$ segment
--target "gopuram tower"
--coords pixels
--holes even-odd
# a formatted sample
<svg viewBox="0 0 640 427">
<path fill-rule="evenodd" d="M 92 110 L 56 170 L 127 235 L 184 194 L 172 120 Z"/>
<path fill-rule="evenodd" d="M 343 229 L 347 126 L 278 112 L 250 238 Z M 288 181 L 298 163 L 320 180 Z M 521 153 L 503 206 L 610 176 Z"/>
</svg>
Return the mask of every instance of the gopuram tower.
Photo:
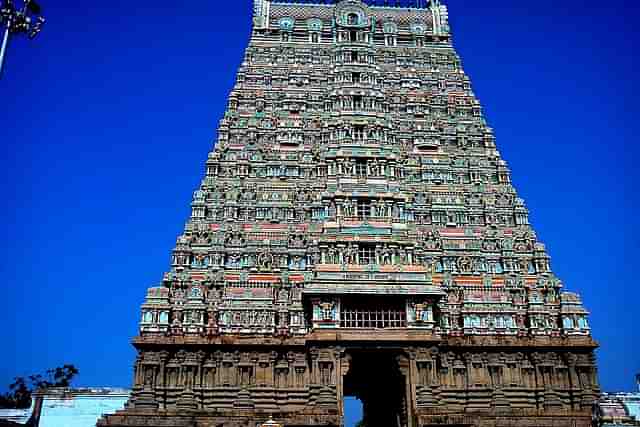
<svg viewBox="0 0 640 427">
<path fill-rule="evenodd" d="M 363 402 L 365 427 L 486 426 L 585 427 L 591 424 L 592 404 L 599 393 L 594 355 L 595 345 L 579 295 L 567 292 L 552 271 L 549 256 L 529 223 L 527 209 L 510 182 L 510 170 L 500 154 L 451 41 L 447 8 L 437 0 L 415 2 L 411 5 L 385 1 L 293 2 L 254 0 L 252 35 L 207 163 L 205 177 L 193 197 L 191 216 L 173 251 L 171 267 L 158 286 L 150 289 L 142 308 L 132 396 L 126 410 L 99 421 L 101 426 L 255 427 L 267 422 L 287 427 L 342 426 L 345 396 L 355 396 Z"/>
</svg>

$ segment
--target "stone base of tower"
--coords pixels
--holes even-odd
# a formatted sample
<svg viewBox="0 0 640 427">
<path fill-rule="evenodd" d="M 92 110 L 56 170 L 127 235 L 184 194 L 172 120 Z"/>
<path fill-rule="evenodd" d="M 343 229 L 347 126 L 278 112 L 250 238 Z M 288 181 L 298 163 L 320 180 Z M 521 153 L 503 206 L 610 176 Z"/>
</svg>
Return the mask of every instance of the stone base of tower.
<svg viewBox="0 0 640 427">
<path fill-rule="evenodd" d="M 377 341 L 336 340 L 320 333 L 309 340 L 286 339 L 261 345 L 250 340 L 222 343 L 206 339 L 174 340 L 171 344 L 161 337 L 140 337 L 134 342 L 139 352 L 131 398 L 125 410 L 101 420 L 98 427 L 256 427 L 272 419 L 279 427 L 343 426 L 345 396 L 357 397 L 363 404 L 364 425 L 368 427 L 431 427 L 435 426 L 500 427 L 590 427 L 593 404 L 599 394 L 593 350 L 597 346 L 590 337 L 430 337 L 420 341 L 391 339 L 379 334 Z"/>
<path fill-rule="evenodd" d="M 343 425 L 342 418 L 334 413 L 299 413 L 295 414 L 287 413 L 250 413 L 222 414 L 214 415 L 202 412 L 184 413 L 186 412 L 128 410 L 107 416 L 98 422 L 98 427 L 258 427 L 272 419 L 277 426 L 288 427 L 338 427 Z M 470 427 L 592 427 L 592 416 L 588 410 L 577 413 L 533 413 L 527 414 L 521 411 L 508 411 L 492 412 L 436 414 L 417 414 L 414 427 L 436 427 L 441 426 Z"/>
</svg>

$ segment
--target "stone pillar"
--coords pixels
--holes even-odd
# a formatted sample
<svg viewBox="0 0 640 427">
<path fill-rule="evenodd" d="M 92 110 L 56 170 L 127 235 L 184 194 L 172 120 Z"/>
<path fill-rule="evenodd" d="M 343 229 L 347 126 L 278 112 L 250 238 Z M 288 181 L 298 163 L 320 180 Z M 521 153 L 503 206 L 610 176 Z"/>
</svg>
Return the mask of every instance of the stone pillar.
<svg viewBox="0 0 640 427">
<path fill-rule="evenodd" d="M 409 386 L 408 392 L 409 394 L 407 402 L 408 409 L 408 413 L 413 414 L 416 410 L 418 405 L 417 386 L 419 382 L 418 375 L 417 358 L 417 354 L 414 348 L 408 351 L 408 375 L 406 376 L 406 380 Z M 410 422 L 408 425 L 412 425 Z"/>
<path fill-rule="evenodd" d="M 405 380 L 405 396 L 404 401 L 406 409 L 407 425 L 412 426 L 414 425 L 413 421 L 416 405 L 414 402 L 415 398 L 415 393 L 412 392 L 414 388 L 415 379 L 411 380 L 414 373 L 411 368 L 411 359 L 405 355 L 400 355 L 396 358 L 398 365 L 398 367 Z"/>
</svg>

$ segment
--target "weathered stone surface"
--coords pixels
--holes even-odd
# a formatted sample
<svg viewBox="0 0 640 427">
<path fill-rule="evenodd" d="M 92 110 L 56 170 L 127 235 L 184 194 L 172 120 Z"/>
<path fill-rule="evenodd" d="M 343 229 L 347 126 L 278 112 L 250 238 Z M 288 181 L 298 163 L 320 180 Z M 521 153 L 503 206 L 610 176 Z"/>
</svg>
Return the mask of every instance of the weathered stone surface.
<svg viewBox="0 0 640 427">
<path fill-rule="evenodd" d="M 552 272 L 550 258 L 529 223 L 527 209 L 511 184 L 509 169 L 499 153 L 451 41 L 447 8 L 436 0 L 417 8 L 370 6 L 356 0 L 344 0 L 334 4 L 280 3 L 268 0 L 254 0 L 254 29 L 213 148 L 206 163 L 206 176 L 193 197 L 192 214 L 173 251 L 171 268 L 158 286 L 150 289 L 143 305 L 132 398 L 126 411 L 102 421 L 103 426 L 171 425 L 254 426 L 272 417 L 285 426 L 341 425 L 344 395 L 355 395 L 364 401 L 366 426 L 466 425 L 481 426 L 583 426 L 590 418 L 592 404 L 599 391 L 587 313 L 576 293 L 563 292 L 563 284 Z"/>
</svg>

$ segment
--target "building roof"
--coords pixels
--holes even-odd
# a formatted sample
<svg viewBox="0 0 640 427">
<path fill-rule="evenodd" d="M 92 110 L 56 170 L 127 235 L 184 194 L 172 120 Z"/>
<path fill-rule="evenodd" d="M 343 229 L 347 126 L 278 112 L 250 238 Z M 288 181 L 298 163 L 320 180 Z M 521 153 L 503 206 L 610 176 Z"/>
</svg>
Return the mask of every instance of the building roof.
<svg viewBox="0 0 640 427">
<path fill-rule="evenodd" d="M 635 425 L 640 426 L 640 393 L 615 393 L 613 394 L 604 394 L 597 404 L 596 413 L 600 422 L 602 427 L 621 426 L 626 426 Z"/>
</svg>

